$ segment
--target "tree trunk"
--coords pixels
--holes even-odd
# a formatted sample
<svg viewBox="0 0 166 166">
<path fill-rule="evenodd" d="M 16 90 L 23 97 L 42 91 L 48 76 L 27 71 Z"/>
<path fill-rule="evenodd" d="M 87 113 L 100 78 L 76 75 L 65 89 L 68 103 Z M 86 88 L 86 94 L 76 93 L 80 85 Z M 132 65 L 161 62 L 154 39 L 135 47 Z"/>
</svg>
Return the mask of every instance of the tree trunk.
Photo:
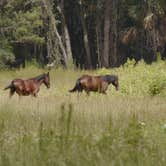
<svg viewBox="0 0 166 166">
<path fill-rule="evenodd" d="M 66 67 L 67 67 L 67 56 L 66 51 L 61 38 L 58 32 L 56 25 L 56 21 L 54 15 L 52 11 L 52 7 L 50 3 L 50 1 L 44 0 L 42 0 L 44 11 L 46 14 L 48 18 L 48 33 L 46 39 L 47 37 L 47 49 L 49 62 L 52 62 L 54 59 L 56 64 L 61 63 Z M 59 45 L 60 50 L 61 54 L 61 57 L 57 56 L 57 45 Z M 56 42 L 57 40 L 57 44 Z"/>
<path fill-rule="evenodd" d="M 64 5 L 64 0 L 61 0 L 60 7 L 61 10 L 60 11 L 62 19 L 61 18 L 62 22 L 62 26 L 64 34 L 64 38 L 65 46 L 67 47 L 65 47 L 66 49 L 67 61 L 67 65 L 68 67 L 69 63 L 71 63 L 72 59 L 72 52 L 71 48 L 70 37 L 68 29 L 66 22 L 65 14 Z"/>
<path fill-rule="evenodd" d="M 159 43 L 159 39 L 157 30 L 154 27 L 153 29 L 149 31 L 150 30 L 145 30 L 145 46 L 144 46 L 146 51 L 146 55 L 145 53 L 144 58 L 147 63 L 150 63 L 156 60 L 157 60 L 157 50 Z"/>
<path fill-rule="evenodd" d="M 92 69 L 91 55 L 90 50 L 88 36 L 88 34 L 85 21 L 83 11 L 82 13 L 82 8 L 80 12 L 80 17 L 83 30 L 83 35 L 84 45 L 86 53 L 86 64 L 85 62 L 86 66 L 85 67 L 89 69 Z"/>
<path fill-rule="evenodd" d="M 100 40 L 100 33 L 98 25 L 96 28 L 96 40 L 97 54 L 97 68 L 101 67 L 101 61 L 100 60 L 101 52 L 100 47 L 101 49 L 100 45 L 101 47 Z"/>
<path fill-rule="evenodd" d="M 110 35 L 110 57 L 109 62 L 110 60 L 110 66 L 113 67 L 117 66 L 118 65 L 117 62 L 118 62 L 117 55 L 117 41 L 118 43 L 117 39 L 118 37 L 117 26 L 117 22 L 118 16 L 117 9 L 118 5 L 116 4 L 118 4 L 118 0 L 112 0 L 112 3 L 110 9 L 111 7 L 111 20 Z"/>
<path fill-rule="evenodd" d="M 103 18 L 103 5 L 104 5 L 102 1 L 101 0 L 97 0 L 97 2 L 96 6 L 97 10 L 95 14 L 96 24 L 96 29 L 95 27 L 96 33 L 96 43 L 97 59 L 97 63 L 96 67 L 99 68 L 103 67 L 102 66 L 102 64 L 101 60 L 102 62 L 103 46 L 103 30 L 104 32 L 103 25 L 103 21 L 100 20 L 103 20 L 104 16 Z"/>
<path fill-rule="evenodd" d="M 109 66 L 109 53 L 110 37 L 109 39 L 110 35 L 110 20 L 111 4 L 112 0 L 105 0 L 104 10 L 105 8 L 104 17 L 104 40 L 103 51 L 101 59 L 101 63 L 102 67 L 104 67 L 108 68 Z"/>
<path fill-rule="evenodd" d="M 62 61 L 64 62 L 62 62 L 65 67 L 67 67 L 67 55 L 64 47 L 60 36 L 57 30 L 57 28 L 55 28 L 55 33 L 59 41 L 59 45 L 62 52 L 63 58 L 62 56 Z"/>
</svg>

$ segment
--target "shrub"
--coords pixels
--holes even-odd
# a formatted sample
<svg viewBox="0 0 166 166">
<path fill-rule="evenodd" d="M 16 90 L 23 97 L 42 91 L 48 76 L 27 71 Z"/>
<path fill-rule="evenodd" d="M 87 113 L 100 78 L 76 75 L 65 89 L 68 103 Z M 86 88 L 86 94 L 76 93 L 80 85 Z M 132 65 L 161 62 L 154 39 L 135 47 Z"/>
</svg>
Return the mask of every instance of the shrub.
<svg viewBox="0 0 166 166">
<path fill-rule="evenodd" d="M 4 42 L 3 40 L 1 44 L 0 42 L 1 45 L 2 43 L 2 47 L 0 49 L 0 69 L 3 69 L 7 67 L 7 65 L 5 64 L 12 62 L 16 61 L 15 60 L 15 58 L 12 48 L 8 42 L 4 40 Z"/>
<path fill-rule="evenodd" d="M 162 94 L 163 90 L 164 91 L 166 87 L 166 79 L 158 76 L 157 77 L 156 76 L 150 84 L 149 87 L 149 94 L 152 96 Z"/>
</svg>

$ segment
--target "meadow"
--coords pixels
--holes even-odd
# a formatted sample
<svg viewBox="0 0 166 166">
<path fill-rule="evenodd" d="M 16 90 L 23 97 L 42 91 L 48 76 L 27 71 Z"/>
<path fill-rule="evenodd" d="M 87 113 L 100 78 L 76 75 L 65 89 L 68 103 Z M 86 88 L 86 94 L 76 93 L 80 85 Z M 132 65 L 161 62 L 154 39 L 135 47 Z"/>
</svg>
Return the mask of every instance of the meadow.
<svg viewBox="0 0 166 166">
<path fill-rule="evenodd" d="M 3 91 L 3 88 L 10 83 L 13 78 L 27 78 L 38 75 L 48 70 L 42 69 L 30 65 L 26 69 L 0 71 L 0 95 L 0 165 L 5 166 L 93 166 L 127 166 L 144 165 L 148 166 L 165 165 L 166 161 L 166 61 L 161 61 L 148 65 L 143 62 L 138 63 L 135 67 L 134 61 L 128 61 L 125 65 L 114 69 L 101 69 L 93 71 L 87 71 L 75 69 L 65 70 L 60 68 L 50 70 L 51 84 L 51 88 L 47 89 L 43 84 L 37 98 L 30 97 L 23 97 L 19 100 L 18 96 L 14 95 L 10 101 L 8 97 L 8 91 Z M 79 94 L 71 94 L 67 91 L 73 87 L 77 78 L 85 73 L 94 75 L 103 74 L 116 74 L 119 78 L 120 88 L 118 92 L 110 85 L 106 95 L 95 93 L 91 93 L 89 97 L 85 93 Z"/>
</svg>

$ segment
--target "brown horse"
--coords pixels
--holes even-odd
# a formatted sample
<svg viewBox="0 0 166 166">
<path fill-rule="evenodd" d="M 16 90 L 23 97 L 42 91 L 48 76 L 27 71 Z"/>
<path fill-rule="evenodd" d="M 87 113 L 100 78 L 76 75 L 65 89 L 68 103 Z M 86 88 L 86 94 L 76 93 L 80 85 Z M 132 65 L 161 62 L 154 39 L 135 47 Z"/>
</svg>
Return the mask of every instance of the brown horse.
<svg viewBox="0 0 166 166">
<path fill-rule="evenodd" d="M 73 89 L 69 90 L 69 92 L 82 92 L 84 89 L 85 91 L 89 96 L 90 91 L 98 92 L 101 93 L 106 94 L 106 90 L 108 89 L 108 85 L 111 84 L 116 88 L 117 91 L 119 87 L 118 77 L 116 75 L 112 75 L 96 76 L 84 75 L 78 79 L 77 80 L 75 85 Z"/>
<path fill-rule="evenodd" d="M 10 89 L 9 97 L 12 97 L 13 96 L 15 92 L 20 96 L 26 96 L 31 95 L 35 97 L 37 97 L 37 93 L 39 92 L 41 84 L 44 83 L 47 88 L 50 88 L 50 81 L 49 72 L 47 73 L 45 73 L 36 77 L 25 80 L 20 79 L 16 79 L 12 80 L 11 84 L 4 88 L 4 90 Z"/>
</svg>

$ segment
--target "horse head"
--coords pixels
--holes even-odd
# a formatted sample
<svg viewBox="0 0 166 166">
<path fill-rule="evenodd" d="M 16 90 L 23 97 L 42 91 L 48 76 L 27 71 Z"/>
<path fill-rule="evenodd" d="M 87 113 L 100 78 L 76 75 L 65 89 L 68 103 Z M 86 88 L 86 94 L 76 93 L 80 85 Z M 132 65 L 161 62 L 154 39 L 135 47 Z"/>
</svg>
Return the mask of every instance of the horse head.
<svg viewBox="0 0 166 166">
<path fill-rule="evenodd" d="M 119 90 L 119 85 L 118 76 L 114 75 L 105 75 L 104 77 L 103 75 L 103 79 L 109 84 L 111 84 L 116 88 L 114 89 Z"/>
<path fill-rule="evenodd" d="M 50 79 L 49 72 L 47 73 L 45 73 L 43 78 L 43 82 L 47 88 L 50 88 Z"/>
</svg>

